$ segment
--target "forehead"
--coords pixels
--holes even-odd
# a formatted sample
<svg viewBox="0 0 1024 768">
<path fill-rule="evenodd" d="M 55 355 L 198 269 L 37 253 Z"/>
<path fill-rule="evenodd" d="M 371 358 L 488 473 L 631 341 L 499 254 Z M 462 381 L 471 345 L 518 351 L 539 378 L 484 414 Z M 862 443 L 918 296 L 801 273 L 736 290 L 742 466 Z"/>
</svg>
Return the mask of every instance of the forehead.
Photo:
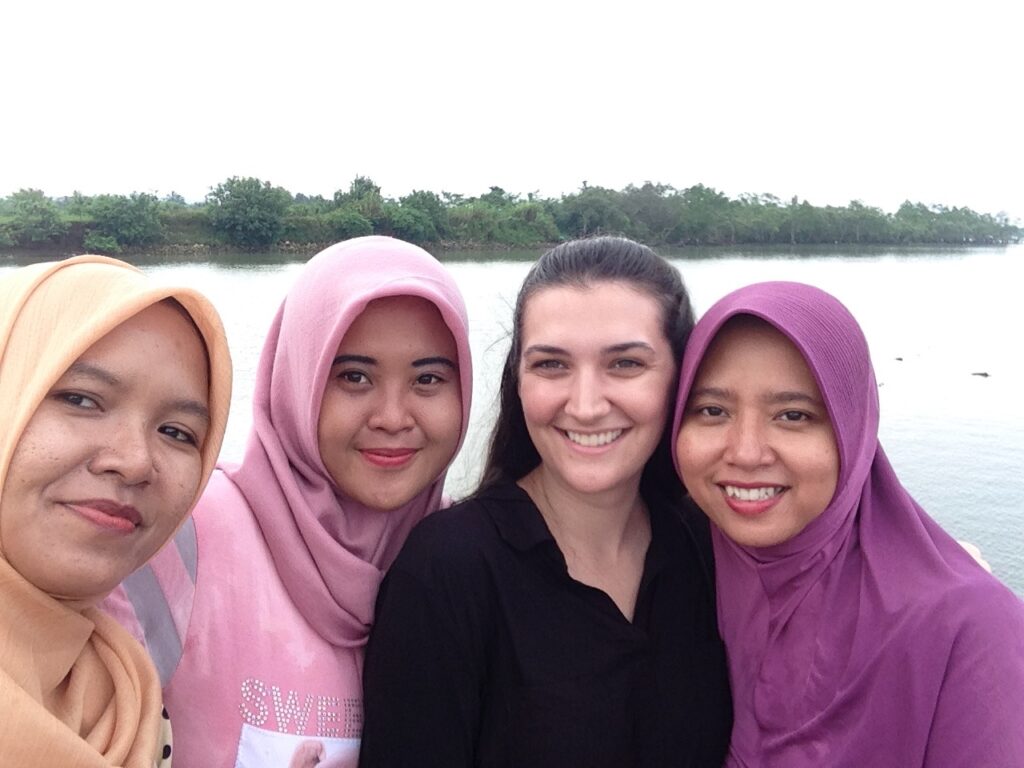
<svg viewBox="0 0 1024 768">
<path fill-rule="evenodd" d="M 109 384 L 142 393 L 147 392 L 158 398 L 168 397 L 177 400 L 184 398 L 206 403 L 208 397 L 208 372 L 209 362 L 205 343 L 190 316 L 174 304 L 162 302 L 146 308 L 114 328 L 89 347 L 64 373 L 65 377 L 91 376 L 106 379 Z"/>
<path fill-rule="evenodd" d="M 160 302 L 144 309 L 124 321 L 91 345 L 82 355 L 83 359 L 116 354 L 127 359 L 141 359 L 143 355 L 155 351 L 173 351 L 181 354 L 206 356 L 205 343 L 191 318 L 179 304 L 170 302 Z"/>
<path fill-rule="evenodd" d="M 438 309 L 430 300 L 414 296 L 393 296 L 371 300 L 349 327 L 341 340 L 339 350 L 358 345 L 364 352 L 370 348 L 383 348 L 393 346 L 398 342 L 419 347 L 427 346 L 454 352 L 455 345 L 454 338 Z"/>
<path fill-rule="evenodd" d="M 653 343 L 664 338 L 661 306 L 652 296 L 628 283 L 619 281 L 604 281 L 582 286 L 553 286 L 542 288 L 529 297 L 524 305 L 522 333 L 525 347 L 532 343 L 556 343 L 555 339 L 561 337 L 581 341 L 589 339 L 603 343 L 618 343 L 629 339 Z"/>
<path fill-rule="evenodd" d="M 708 348 L 697 372 L 697 382 L 703 384 L 714 378 L 734 378 L 747 387 L 774 386 L 784 383 L 818 392 L 818 386 L 805 358 L 793 342 L 780 331 L 765 321 L 749 316 L 739 316 L 727 322 L 717 333 Z"/>
</svg>

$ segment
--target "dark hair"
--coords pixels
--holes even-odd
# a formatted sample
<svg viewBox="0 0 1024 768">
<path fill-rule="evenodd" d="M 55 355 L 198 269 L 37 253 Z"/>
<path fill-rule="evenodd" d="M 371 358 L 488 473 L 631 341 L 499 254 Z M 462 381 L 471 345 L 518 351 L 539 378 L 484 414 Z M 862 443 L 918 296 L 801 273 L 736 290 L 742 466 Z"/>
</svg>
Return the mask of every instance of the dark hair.
<svg viewBox="0 0 1024 768">
<path fill-rule="evenodd" d="M 650 296 L 661 308 L 664 334 L 670 345 L 677 368 L 680 364 L 684 347 L 694 324 L 694 316 L 687 291 L 678 270 L 648 247 L 622 237 L 601 236 L 566 242 L 546 252 L 529 271 L 518 294 L 514 310 L 511 344 L 501 378 L 498 413 L 479 490 L 504 482 L 518 480 L 540 465 L 541 459 L 528 433 L 521 401 L 518 392 L 518 372 L 522 346 L 522 329 L 525 306 L 533 295 L 544 288 L 562 286 L 584 288 L 600 282 L 624 282 Z M 673 467 L 668 424 L 654 453 L 645 466 L 641 484 L 642 489 L 663 493 L 678 488 L 672 495 L 681 495 L 681 485 Z"/>
</svg>

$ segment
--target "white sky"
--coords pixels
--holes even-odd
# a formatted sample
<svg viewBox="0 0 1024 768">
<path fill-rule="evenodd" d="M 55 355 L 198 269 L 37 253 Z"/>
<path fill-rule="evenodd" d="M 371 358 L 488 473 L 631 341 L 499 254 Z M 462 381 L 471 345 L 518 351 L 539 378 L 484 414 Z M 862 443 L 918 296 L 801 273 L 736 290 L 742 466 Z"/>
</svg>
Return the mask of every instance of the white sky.
<svg viewBox="0 0 1024 768">
<path fill-rule="evenodd" d="M 1024 221 L 1024 142 L 1020 117 L 1024 3 L 992 0 L 852 2 L 625 0 L 487 2 L 483 0 L 225 2 L 9 0 L 0 13 L 0 197 L 29 186 L 51 195 L 176 191 L 195 202 L 228 176 L 256 176 L 297 193 L 331 195 L 358 174 L 369 175 L 393 198 L 417 188 L 477 195 L 496 185 L 512 192 L 555 196 L 576 190 L 581 182 L 618 188 L 650 179 L 682 188 L 700 182 L 733 196 L 754 191 L 842 206 L 854 198 L 893 211 L 902 200 L 959 205 Z"/>
</svg>

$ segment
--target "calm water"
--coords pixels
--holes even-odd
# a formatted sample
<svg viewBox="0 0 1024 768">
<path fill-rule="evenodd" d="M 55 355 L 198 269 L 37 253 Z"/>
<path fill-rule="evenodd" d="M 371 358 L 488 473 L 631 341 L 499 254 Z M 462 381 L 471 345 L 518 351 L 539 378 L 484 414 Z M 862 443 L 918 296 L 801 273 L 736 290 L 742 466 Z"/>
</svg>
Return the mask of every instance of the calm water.
<svg viewBox="0 0 1024 768">
<path fill-rule="evenodd" d="M 1024 245 L 1000 249 L 881 251 L 853 253 L 702 251 L 666 255 L 676 258 L 700 313 L 727 291 L 753 281 L 781 279 L 809 282 L 837 295 L 859 319 L 869 339 L 880 388 L 883 443 L 904 484 L 927 511 L 955 536 L 978 544 L 997 575 L 1024 596 L 1024 358 L 1020 353 L 1023 324 L 1020 311 Z M 228 459 L 240 457 L 249 423 L 253 377 L 262 340 L 275 309 L 302 265 L 270 256 L 244 258 L 253 263 L 152 264 L 143 268 L 161 279 L 192 285 L 205 292 L 221 310 L 234 353 L 236 385 L 224 454 Z M 515 293 L 530 263 L 537 253 L 509 255 L 510 261 L 482 263 L 474 253 L 448 253 L 443 257 L 467 297 L 475 372 L 473 413 L 468 440 L 449 475 L 449 490 L 456 496 L 472 487 L 485 446 Z M 16 262 L 0 255 L 0 274 Z"/>
</svg>

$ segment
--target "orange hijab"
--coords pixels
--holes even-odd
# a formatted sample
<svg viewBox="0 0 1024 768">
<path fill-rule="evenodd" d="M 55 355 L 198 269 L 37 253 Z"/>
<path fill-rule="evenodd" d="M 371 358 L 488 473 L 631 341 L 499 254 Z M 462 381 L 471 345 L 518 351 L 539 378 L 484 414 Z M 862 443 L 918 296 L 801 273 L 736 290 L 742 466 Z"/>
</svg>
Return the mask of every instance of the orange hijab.
<svg viewBox="0 0 1024 768">
<path fill-rule="evenodd" d="M 7 561 L 0 540 L 0 766 L 52 765 L 67 768 L 152 767 L 157 754 L 162 705 L 158 676 L 142 647 L 112 620 L 91 606 L 95 601 L 71 601 L 48 595 L 23 578 Z M 210 429 L 202 450 L 204 476 L 194 504 L 213 469 L 224 432 L 230 396 L 231 365 L 224 332 L 217 313 L 205 298 L 191 290 L 153 285 L 133 266 L 107 257 L 84 256 L 22 268 L 0 279 L 0 492 L 2 496 L 11 459 L 25 427 L 52 386 L 81 354 L 115 327 L 147 307 L 166 298 L 175 298 L 187 311 L 203 336 L 210 365 Z"/>
</svg>

